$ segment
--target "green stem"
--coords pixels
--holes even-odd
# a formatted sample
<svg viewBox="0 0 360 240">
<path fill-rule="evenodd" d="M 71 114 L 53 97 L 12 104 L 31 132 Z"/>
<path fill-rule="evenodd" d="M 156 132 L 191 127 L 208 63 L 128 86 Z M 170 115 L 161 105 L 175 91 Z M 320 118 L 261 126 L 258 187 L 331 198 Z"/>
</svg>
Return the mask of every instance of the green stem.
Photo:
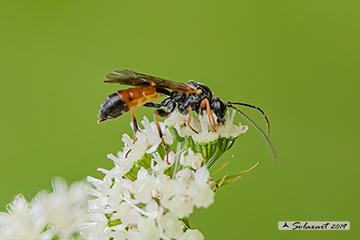
<svg viewBox="0 0 360 240">
<path fill-rule="evenodd" d="M 190 229 L 190 225 L 188 217 L 185 217 L 180 220 L 185 224 L 185 225 L 187 229 Z"/>
</svg>

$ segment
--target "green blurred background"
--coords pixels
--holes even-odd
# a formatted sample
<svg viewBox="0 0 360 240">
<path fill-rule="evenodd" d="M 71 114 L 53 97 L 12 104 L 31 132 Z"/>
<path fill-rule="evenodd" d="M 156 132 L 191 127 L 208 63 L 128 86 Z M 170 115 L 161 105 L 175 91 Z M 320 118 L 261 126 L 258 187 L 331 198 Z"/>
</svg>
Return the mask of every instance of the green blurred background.
<svg viewBox="0 0 360 240">
<path fill-rule="evenodd" d="M 90 175 L 101 178 L 102 174 L 95 171 L 99 167 L 111 169 L 113 163 L 105 157 L 107 153 L 115 153 L 123 147 L 120 139 L 124 132 L 130 133 L 130 113 L 114 121 L 96 124 L 98 107 L 108 95 L 122 87 L 103 84 L 106 73 L 127 68 L 136 71 L 183 82 L 191 79 L 206 83 L 221 99 L 251 103 L 264 109 L 271 122 L 271 138 L 278 152 L 279 166 L 272 168 L 272 155 L 264 139 L 253 127 L 237 141 L 224 159 L 236 154 L 229 168 L 230 174 L 245 169 L 260 161 L 260 165 L 237 182 L 217 191 L 215 204 L 209 208 L 197 210 L 190 218 L 192 227 L 201 229 L 207 239 L 355 239 L 359 234 L 359 112 L 359 18 L 360 1 L 288 1 L 274 0 L 236 1 L 145 0 L 137 1 L 24 1 L 2 1 L 0 10 L 1 84 L 0 154 L 1 158 L 0 177 L 0 211 L 21 191 L 30 200 L 40 189 L 51 189 L 51 178 L 62 175 L 70 183 Z M 277 222 L 286 220 L 295 221 L 351 221 L 351 231 L 277 231 Z M 241 108 L 260 125 L 265 128 L 263 117 L 255 110 Z M 139 118 L 144 115 L 152 118 L 153 109 L 140 108 L 136 111 Z M 236 120 L 248 124 L 239 115 Z"/>
</svg>

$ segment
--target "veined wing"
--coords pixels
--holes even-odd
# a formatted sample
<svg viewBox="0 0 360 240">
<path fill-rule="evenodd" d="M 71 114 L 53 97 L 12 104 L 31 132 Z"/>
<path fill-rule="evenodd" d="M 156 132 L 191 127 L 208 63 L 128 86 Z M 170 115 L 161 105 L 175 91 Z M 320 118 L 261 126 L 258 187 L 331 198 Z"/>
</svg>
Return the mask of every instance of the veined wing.
<svg viewBox="0 0 360 240">
<path fill-rule="evenodd" d="M 144 74 L 138 73 L 130 70 L 124 69 L 126 70 L 117 70 L 113 72 L 106 75 L 109 80 L 103 82 L 114 83 L 118 83 L 124 85 L 138 86 L 139 87 L 151 86 L 159 88 L 163 88 L 175 91 L 189 93 L 196 93 L 197 91 L 193 86 L 183 83 L 176 82 Z"/>
</svg>

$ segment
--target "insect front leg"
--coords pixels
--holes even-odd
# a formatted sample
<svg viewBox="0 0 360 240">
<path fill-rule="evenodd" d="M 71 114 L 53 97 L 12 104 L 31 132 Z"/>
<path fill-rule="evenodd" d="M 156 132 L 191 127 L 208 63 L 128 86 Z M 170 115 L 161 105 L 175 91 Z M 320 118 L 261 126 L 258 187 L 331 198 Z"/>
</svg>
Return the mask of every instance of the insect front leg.
<svg viewBox="0 0 360 240">
<path fill-rule="evenodd" d="M 212 127 L 215 133 L 216 131 L 215 125 L 215 120 L 213 115 L 212 114 L 209 101 L 207 98 L 206 98 L 201 101 L 200 106 L 203 110 L 204 109 L 206 108 L 206 112 L 209 120 L 209 122 Z"/>
</svg>

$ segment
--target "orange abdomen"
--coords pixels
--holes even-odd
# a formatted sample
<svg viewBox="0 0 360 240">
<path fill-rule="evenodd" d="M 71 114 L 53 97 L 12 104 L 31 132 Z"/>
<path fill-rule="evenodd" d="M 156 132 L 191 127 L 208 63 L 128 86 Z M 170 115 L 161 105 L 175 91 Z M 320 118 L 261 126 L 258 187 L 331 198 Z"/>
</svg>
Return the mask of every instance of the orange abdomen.
<svg viewBox="0 0 360 240">
<path fill-rule="evenodd" d="M 121 100 L 125 104 L 131 109 L 133 109 L 139 106 L 141 106 L 148 102 L 152 102 L 159 98 L 163 96 L 164 94 L 156 92 L 156 88 L 154 87 L 142 87 L 140 88 L 131 88 L 117 91 Z"/>
<path fill-rule="evenodd" d="M 165 94 L 156 92 L 156 87 L 142 87 L 140 88 L 131 88 L 123 90 L 120 90 L 108 96 L 107 98 L 101 105 L 98 116 L 98 123 L 110 119 L 114 119 L 119 117 L 123 114 L 139 106 L 141 106 L 148 102 L 152 102 L 159 98 Z"/>
</svg>

